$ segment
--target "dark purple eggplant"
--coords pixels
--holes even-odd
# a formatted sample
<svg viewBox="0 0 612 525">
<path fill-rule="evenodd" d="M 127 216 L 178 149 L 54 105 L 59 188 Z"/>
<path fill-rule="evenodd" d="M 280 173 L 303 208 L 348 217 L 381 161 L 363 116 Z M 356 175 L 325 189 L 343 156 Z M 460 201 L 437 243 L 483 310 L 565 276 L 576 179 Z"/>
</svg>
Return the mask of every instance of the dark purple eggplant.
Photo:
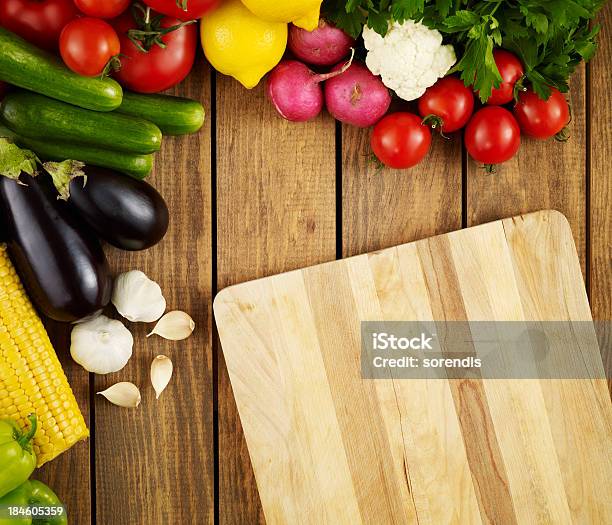
<svg viewBox="0 0 612 525">
<path fill-rule="evenodd" d="M 87 176 L 86 183 L 82 177 L 75 178 L 69 183 L 70 194 L 68 202 L 84 221 L 101 239 L 118 248 L 131 251 L 146 249 L 158 243 L 164 236 L 168 228 L 169 216 L 167 205 L 161 195 L 149 184 L 110 170 L 96 167 L 87 166 L 82 169 Z"/>
<path fill-rule="evenodd" d="M 99 241 L 81 224 L 64 203 L 57 200 L 57 194 L 47 175 L 41 175 L 35 179 L 28 175 L 21 175 L 22 186 L 13 180 L 0 176 L 0 223 L 4 225 L 10 255 L 31 299 L 43 314 L 57 321 L 72 322 L 86 318 L 99 312 L 110 302 L 112 282 L 108 263 Z"/>
</svg>

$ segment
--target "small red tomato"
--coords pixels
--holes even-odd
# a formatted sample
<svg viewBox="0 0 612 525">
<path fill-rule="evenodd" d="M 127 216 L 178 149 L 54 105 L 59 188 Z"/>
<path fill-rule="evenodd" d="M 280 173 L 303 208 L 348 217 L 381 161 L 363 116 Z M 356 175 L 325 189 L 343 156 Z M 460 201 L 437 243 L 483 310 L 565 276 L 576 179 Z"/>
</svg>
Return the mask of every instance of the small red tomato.
<svg viewBox="0 0 612 525">
<path fill-rule="evenodd" d="M 63 30 L 60 36 L 60 53 L 65 64 L 76 73 L 86 76 L 98 76 L 102 74 L 110 60 L 119 55 L 120 51 L 119 39 L 114 29 L 105 21 L 95 18 L 78 18 L 69 23 Z"/>
<path fill-rule="evenodd" d="M 113 22 L 119 36 L 121 44 L 121 69 L 113 75 L 123 86 L 131 90 L 142 93 L 156 93 L 169 88 L 181 82 L 191 70 L 194 63 L 197 44 L 197 28 L 195 24 L 181 25 L 181 21 L 175 18 L 152 16 L 149 22 L 136 21 L 132 13 L 128 11 Z M 139 41 L 140 50 L 129 37 L 128 33 L 134 30 L 146 31 L 148 35 L 145 40 Z M 178 28 L 162 35 L 163 30 L 172 27 Z M 163 47 L 158 42 L 162 43 Z"/>
<path fill-rule="evenodd" d="M 495 49 L 493 54 L 496 64 L 502 78 L 502 82 L 498 88 L 493 88 L 491 95 L 485 103 L 489 105 L 501 105 L 506 104 L 512 101 L 514 97 L 514 89 L 516 82 L 520 80 L 524 74 L 523 64 L 514 54 L 502 49 Z"/>
<path fill-rule="evenodd" d="M 52 51 L 56 51 L 58 47 L 59 36 L 64 26 L 79 14 L 72 0 L 0 0 L 0 26 L 5 28 L 37 46 Z"/>
<path fill-rule="evenodd" d="M 198 19 L 208 12 L 212 10 L 218 6 L 221 0 L 144 0 L 145 4 L 157 12 L 164 14 L 168 16 L 177 18 L 184 21 Z"/>
<path fill-rule="evenodd" d="M 455 77 L 449 76 L 439 80 L 432 86 L 428 88 L 418 101 L 419 114 L 435 127 L 441 127 L 441 131 L 447 133 L 453 132 L 462 128 L 466 125 L 472 115 L 474 104 L 473 92 L 465 86 L 463 82 Z"/>
<path fill-rule="evenodd" d="M 505 162 L 514 156 L 520 147 L 520 129 L 512 113 L 504 108 L 496 106 L 486 106 L 475 113 L 465 129 L 465 143 L 467 151 L 474 160 L 489 165 Z"/>
<path fill-rule="evenodd" d="M 569 106 L 564 96 L 555 88 L 551 88 L 551 94 L 548 100 L 543 100 L 531 89 L 520 93 L 518 101 L 514 108 L 514 114 L 522 131 L 527 135 L 540 139 L 544 139 L 557 135 L 569 123 L 570 117 L 570 113 Z"/>
<path fill-rule="evenodd" d="M 131 0 L 74 0 L 74 2 L 80 11 L 88 16 L 92 17 L 108 19 L 117 17 L 126 10 L 129 5 Z"/>
<path fill-rule="evenodd" d="M 371 147 L 377 158 L 386 166 L 397 169 L 401 169 L 413 167 L 421 161 L 429 151 L 431 140 L 431 133 L 429 127 L 422 124 L 421 118 L 417 115 L 405 112 L 398 112 L 384 117 L 374 127 L 371 138 Z"/>
</svg>

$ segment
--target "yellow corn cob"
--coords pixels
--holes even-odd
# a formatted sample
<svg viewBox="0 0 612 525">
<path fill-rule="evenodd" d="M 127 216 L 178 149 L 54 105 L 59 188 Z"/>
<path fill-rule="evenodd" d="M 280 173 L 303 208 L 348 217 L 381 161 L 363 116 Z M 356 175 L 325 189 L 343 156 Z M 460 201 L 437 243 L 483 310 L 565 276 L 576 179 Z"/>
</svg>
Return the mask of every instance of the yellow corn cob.
<svg viewBox="0 0 612 525">
<path fill-rule="evenodd" d="M 6 246 L 0 243 L 0 419 L 10 418 L 16 420 L 22 427 L 26 427 L 28 414 L 36 413 L 39 428 L 33 442 L 39 466 L 56 457 L 77 442 L 89 435 L 84 419 L 44 327 L 27 296 L 6 251 Z"/>
</svg>

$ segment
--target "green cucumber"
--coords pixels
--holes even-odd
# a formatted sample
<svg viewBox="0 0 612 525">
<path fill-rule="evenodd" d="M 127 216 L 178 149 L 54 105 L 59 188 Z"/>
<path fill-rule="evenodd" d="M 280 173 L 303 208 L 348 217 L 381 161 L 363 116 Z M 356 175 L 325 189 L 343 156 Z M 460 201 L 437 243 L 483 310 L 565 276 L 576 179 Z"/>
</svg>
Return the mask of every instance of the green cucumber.
<svg viewBox="0 0 612 525">
<path fill-rule="evenodd" d="M 197 101 L 185 98 L 166 95 L 149 95 L 124 92 L 123 100 L 116 112 L 146 119 L 157 125 L 164 135 L 182 135 L 196 132 L 202 127 L 205 117 L 205 111 L 202 105 Z"/>
<path fill-rule="evenodd" d="M 139 155 L 101 149 L 93 147 L 64 143 L 55 143 L 22 137 L 4 126 L 0 125 L 0 137 L 8 137 L 21 147 L 29 149 L 35 153 L 43 160 L 63 161 L 68 159 L 77 160 L 89 165 L 112 169 L 123 173 L 137 179 L 143 179 L 151 172 L 153 165 L 153 155 Z"/>
<path fill-rule="evenodd" d="M 108 78 L 101 79 L 81 76 L 68 69 L 60 59 L 42 50 L 3 28 L 0 28 L 0 79 L 14 85 L 81 107 L 97 111 L 111 111 L 115 109 L 121 104 L 122 96 L 122 90 L 119 84 L 112 79 Z"/>
<path fill-rule="evenodd" d="M 8 127 L 21 136 L 33 139 L 55 142 L 75 143 L 131 153 L 144 154 L 153 153 L 161 148 L 162 134 L 158 127 L 146 120 L 113 112 L 107 113 L 96 112 L 78 107 L 37 94 L 24 91 L 7 94 L 0 106 L 0 119 Z"/>
</svg>

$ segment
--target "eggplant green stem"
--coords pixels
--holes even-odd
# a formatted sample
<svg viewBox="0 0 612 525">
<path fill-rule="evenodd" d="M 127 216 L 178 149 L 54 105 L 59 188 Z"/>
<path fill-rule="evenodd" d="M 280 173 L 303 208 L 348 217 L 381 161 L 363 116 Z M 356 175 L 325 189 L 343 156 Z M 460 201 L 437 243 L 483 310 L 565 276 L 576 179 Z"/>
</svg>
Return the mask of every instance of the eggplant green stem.
<svg viewBox="0 0 612 525">
<path fill-rule="evenodd" d="M 20 183 L 19 178 L 22 173 L 26 173 L 34 177 L 38 174 L 37 168 L 40 162 L 36 154 L 29 150 L 21 148 L 14 143 L 14 137 L 9 136 L 0 129 L 0 175 L 16 181 Z"/>
<path fill-rule="evenodd" d="M 87 181 L 87 177 L 83 169 L 86 165 L 80 161 L 70 160 L 66 160 L 62 162 L 47 162 L 42 165 L 44 169 L 52 178 L 55 187 L 59 193 L 58 200 L 68 200 L 70 196 L 70 184 L 76 177 L 83 177 L 84 180 L 83 185 L 84 187 Z"/>
</svg>

